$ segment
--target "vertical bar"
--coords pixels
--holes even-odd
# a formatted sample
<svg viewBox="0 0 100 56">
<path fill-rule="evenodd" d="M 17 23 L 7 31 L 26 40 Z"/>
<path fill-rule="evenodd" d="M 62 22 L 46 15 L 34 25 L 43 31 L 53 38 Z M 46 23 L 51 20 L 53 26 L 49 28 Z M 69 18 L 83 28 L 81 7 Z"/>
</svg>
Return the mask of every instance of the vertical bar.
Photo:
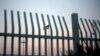
<svg viewBox="0 0 100 56">
<path fill-rule="evenodd" d="M 68 54 L 70 51 L 70 47 L 69 36 L 69 32 L 66 22 L 64 17 L 62 17 L 66 30 L 68 39 Z"/>
<path fill-rule="evenodd" d="M 97 22 L 99 25 L 100 27 L 100 21 L 98 19 Z"/>
<path fill-rule="evenodd" d="M 34 56 L 34 25 L 33 20 L 32 13 L 30 13 L 31 24 L 32 28 L 32 56 Z"/>
<path fill-rule="evenodd" d="M 53 33 L 51 24 L 50 19 L 48 14 L 47 16 L 50 27 L 50 31 L 51 41 L 51 56 L 53 56 L 53 41 L 52 37 Z"/>
<path fill-rule="evenodd" d="M 66 27 L 67 35 L 69 38 L 69 33 L 68 26 L 67 25 L 64 17 L 62 17 L 65 27 Z"/>
<path fill-rule="evenodd" d="M 26 40 L 25 45 L 25 56 L 27 56 L 28 51 L 27 53 L 28 49 L 28 36 L 27 38 L 28 32 L 27 21 L 26 16 L 26 12 L 24 12 L 24 16 L 25 24 L 25 32 L 26 30 L 25 35 L 26 33 L 25 42 Z"/>
<path fill-rule="evenodd" d="M 64 32 L 62 24 L 60 18 L 60 16 L 58 16 L 58 18 L 60 25 L 62 33 L 62 56 L 64 56 Z"/>
<path fill-rule="evenodd" d="M 81 43 L 83 47 L 83 35 L 81 27 L 79 25 L 81 37 Z"/>
<path fill-rule="evenodd" d="M 97 48 L 97 42 L 96 38 L 97 40 L 97 35 L 93 24 L 89 18 L 89 21 L 91 25 L 93 30 L 93 34 L 95 37 L 95 45 Z"/>
<path fill-rule="evenodd" d="M 41 55 L 41 42 L 40 35 L 41 31 L 40 26 L 38 15 L 37 13 L 35 14 L 36 16 L 38 27 L 39 32 L 38 30 L 39 37 L 39 41 L 38 43 L 39 45 L 38 44 L 39 48 L 38 50 L 39 56 Z"/>
<path fill-rule="evenodd" d="M 4 20 L 5 26 L 5 30 L 4 35 L 5 33 L 4 38 L 4 45 L 3 56 L 6 56 L 6 52 L 7 42 L 7 35 L 6 37 L 7 31 L 7 12 L 8 11 L 4 10 L 4 18 L 5 22 Z"/>
<path fill-rule="evenodd" d="M 80 18 L 83 28 L 85 32 L 86 42 L 86 47 L 88 47 L 87 35 L 87 31 L 83 21 L 82 18 Z"/>
<path fill-rule="evenodd" d="M 13 56 L 14 44 L 14 22 L 13 11 L 11 11 L 11 16 L 12 28 L 12 34 L 11 38 L 12 36 L 11 41 L 11 56 Z"/>
<path fill-rule="evenodd" d="M 85 20 L 86 24 L 90 33 L 90 38 L 92 39 L 93 35 L 92 37 L 92 32 L 86 19 Z M 92 52 L 93 50 L 92 40 L 90 40 L 90 45 Z M 90 55 L 91 55 L 91 54 L 90 53 Z"/>
<path fill-rule="evenodd" d="M 20 19 L 20 15 L 19 11 L 17 11 L 18 23 L 19 30 L 19 34 L 18 45 L 18 56 L 20 56 L 21 52 L 21 48 L 20 50 L 21 46 L 21 26 Z"/>
<path fill-rule="evenodd" d="M 96 49 L 98 45 L 98 43 L 97 43 L 97 39 L 99 39 L 97 38 L 97 32 L 100 33 L 99 29 L 98 28 L 96 23 L 95 20 L 93 20 L 94 31 L 95 30 L 95 38 L 96 38 Z M 96 32 L 97 31 L 97 32 Z"/>
<path fill-rule="evenodd" d="M 97 22 L 100 28 L 100 23 L 98 19 Z M 100 37 L 100 32 L 99 34 L 99 39 Z"/>
<path fill-rule="evenodd" d="M 47 38 L 45 38 L 45 56 L 47 56 Z M 43 23 L 44 28 L 45 26 L 44 15 L 42 13 L 41 15 Z M 47 33 L 47 30 L 43 30 L 46 32 L 44 32 L 46 37 L 47 34 L 46 31 Z"/>
<path fill-rule="evenodd" d="M 79 29 L 78 18 L 78 14 L 77 13 L 73 13 L 72 16 L 72 32 L 74 39 L 73 37 L 74 41 L 73 39 L 74 49 L 74 50 L 76 54 L 78 49 L 77 46 L 79 43 Z"/>
<path fill-rule="evenodd" d="M 95 20 L 93 20 L 94 26 L 97 30 L 99 34 L 99 38 L 100 36 L 100 31 Z"/>
<path fill-rule="evenodd" d="M 51 56 L 53 56 L 53 38 L 51 36 Z"/>
<path fill-rule="evenodd" d="M 54 15 L 52 15 L 53 20 L 55 27 L 56 31 L 57 43 L 57 56 L 59 56 L 59 43 L 58 36 L 58 32 L 57 23 L 56 23 Z"/>
</svg>

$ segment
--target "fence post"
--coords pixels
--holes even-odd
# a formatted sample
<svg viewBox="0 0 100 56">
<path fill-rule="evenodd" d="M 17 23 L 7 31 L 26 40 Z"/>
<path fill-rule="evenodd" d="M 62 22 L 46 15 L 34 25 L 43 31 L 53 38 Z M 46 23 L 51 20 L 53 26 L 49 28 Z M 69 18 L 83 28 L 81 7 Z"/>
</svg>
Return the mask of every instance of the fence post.
<svg viewBox="0 0 100 56">
<path fill-rule="evenodd" d="M 79 29 L 78 18 L 78 14 L 76 13 L 74 13 L 71 15 L 72 19 L 72 28 L 73 40 L 73 45 L 75 53 L 77 53 L 78 48 L 77 47 L 78 43 L 79 45 Z"/>
</svg>

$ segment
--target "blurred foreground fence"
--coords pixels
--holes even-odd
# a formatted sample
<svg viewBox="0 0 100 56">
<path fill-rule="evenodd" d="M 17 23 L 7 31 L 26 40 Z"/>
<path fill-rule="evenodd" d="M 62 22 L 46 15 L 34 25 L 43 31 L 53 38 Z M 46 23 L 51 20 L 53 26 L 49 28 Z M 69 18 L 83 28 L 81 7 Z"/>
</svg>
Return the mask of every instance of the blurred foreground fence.
<svg viewBox="0 0 100 56">
<path fill-rule="evenodd" d="M 71 17 L 72 23 L 72 37 L 68 34 L 70 34 L 70 32 L 67 25 L 65 18 L 62 16 L 63 17 L 57 16 L 57 18 L 56 20 L 54 15 L 51 16 L 52 20 L 53 21 L 51 22 L 50 17 L 49 15 L 45 15 L 47 16 L 46 20 L 47 18 L 48 26 L 45 21 L 44 14 L 41 14 L 41 19 L 43 24 L 44 34 L 45 35 L 41 35 L 41 23 L 39 22 L 39 18 L 37 13 L 35 13 L 35 18 L 33 18 L 32 14 L 30 11 L 29 16 L 30 18 L 28 18 L 29 19 L 30 19 L 31 27 L 32 31 L 32 34 L 28 34 L 28 29 L 29 31 L 28 26 L 27 19 L 27 17 L 26 12 L 23 12 L 24 19 L 25 25 L 25 34 L 22 34 L 21 31 L 22 30 L 21 25 L 21 20 L 20 22 L 21 18 L 20 13 L 18 10 L 16 13 L 18 21 L 18 34 L 16 33 L 14 33 L 16 29 L 15 28 L 16 25 L 14 23 L 14 13 L 12 10 L 10 14 L 11 14 L 11 25 L 12 23 L 11 27 L 12 25 L 11 29 L 12 27 L 11 31 L 12 31 L 11 33 L 7 33 L 8 28 L 7 21 L 8 23 L 7 18 L 7 10 L 4 10 L 4 32 L 0 32 L 0 36 L 3 36 L 4 38 L 4 43 L 3 56 L 4 56 L 8 55 L 6 54 L 7 50 L 7 37 L 11 37 L 11 55 L 9 56 L 14 56 L 14 37 L 18 37 L 18 56 L 21 56 L 21 42 L 22 44 L 21 39 L 23 37 L 25 37 L 25 41 L 22 43 L 25 43 L 25 56 L 28 56 L 28 38 L 32 38 L 32 49 L 31 53 L 32 52 L 31 56 L 35 56 L 34 46 L 35 40 L 34 42 L 34 38 L 37 38 L 39 40 L 37 44 L 38 44 L 38 56 L 42 56 L 41 53 L 41 48 L 42 42 L 41 44 L 41 39 L 45 39 L 44 45 L 45 49 L 44 48 L 45 53 L 44 56 L 49 56 L 48 54 L 47 43 L 48 45 L 47 40 L 48 39 L 50 39 L 51 45 L 50 43 L 50 47 L 51 51 L 50 56 L 55 56 L 54 53 L 53 48 L 54 50 L 53 43 L 54 45 L 53 40 L 56 39 L 56 46 L 57 56 L 60 56 L 59 51 L 60 51 L 59 48 L 60 50 L 59 45 L 59 40 L 62 40 L 62 56 L 67 56 L 69 55 L 64 53 L 66 52 L 65 49 L 66 48 L 64 44 L 65 44 L 64 40 L 65 42 L 67 39 L 67 44 L 68 48 L 67 52 L 69 53 L 71 51 L 70 48 L 70 40 L 73 40 L 73 48 L 74 53 L 77 53 L 78 52 L 78 48 L 77 45 L 79 44 L 85 47 L 92 47 L 92 49 L 98 45 L 100 40 L 100 21 L 98 20 L 82 19 L 83 18 L 78 19 L 78 14 L 76 13 L 74 13 L 71 15 L 72 19 Z M 57 24 L 58 26 L 59 24 L 61 31 L 61 35 L 63 36 L 60 36 L 58 35 L 59 31 Z M 33 28 L 37 26 L 38 28 L 37 27 L 38 31 L 38 33 L 39 34 L 35 35 L 34 31 L 37 29 Z M 55 28 L 56 34 L 55 32 L 56 36 L 53 35 L 53 30 L 51 29 Z M 47 35 L 47 31 L 48 27 L 50 30 L 50 35 Z M 64 31 L 68 32 L 65 34 L 68 36 L 64 36 Z M 35 20 L 33 19 L 36 19 L 36 23 L 32 22 Z M 57 19 L 59 23 L 56 22 Z M 53 25 L 52 27 L 52 23 L 53 22 L 54 27 Z M 65 28 L 67 30 L 64 30 L 64 26 Z"/>
</svg>

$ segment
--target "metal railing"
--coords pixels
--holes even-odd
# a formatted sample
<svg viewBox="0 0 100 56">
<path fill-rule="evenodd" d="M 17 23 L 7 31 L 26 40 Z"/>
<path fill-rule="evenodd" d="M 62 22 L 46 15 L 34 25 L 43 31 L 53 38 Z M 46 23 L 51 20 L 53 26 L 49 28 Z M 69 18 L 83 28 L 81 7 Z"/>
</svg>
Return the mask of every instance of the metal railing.
<svg viewBox="0 0 100 56">
<path fill-rule="evenodd" d="M 28 56 L 28 38 L 32 38 L 32 52 L 31 50 L 32 54 L 30 55 L 35 56 L 34 46 L 35 42 L 34 40 L 36 37 L 39 41 L 38 42 L 38 56 L 42 56 L 41 53 L 41 39 L 45 39 L 44 42 L 45 40 L 44 44 L 45 50 L 45 55 L 43 56 L 48 56 L 47 53 L 48 49 L 47 51 L 47 39 L 50 39 L 51 45 L 50 43 L 51 51 L 51 56 L 54 56 L 53 45 L 54 41 L 53 43 L 53 40 L 56 39 L 56 46 L 57 56 L 61 56 L 59 54 L 59 41 L 61 38 L 62 42 L 62 55 L 64 56 L 64 52 L 66 51 L 64 51 L 66 47 L 64 47 L 65 45 L 64 46 L 65 42 L 63 41 L 67 40 L 68 42 L 67 41 L 68 45 L 68 52 L 70 52 L 70 40 L 73 40 L 73 44 L 74 50 L 76 53 L 78 49 L 77 46 L 79 44 L 81 44 L 83 47 L 84 41 L 86 44 L 86 46 L 89 46 L 88 41 L 89 43 L 89 40 L 91 45 L 90 45 L 93 49 L 93 41 L 95 41 L 96 46 L 97 44 L 97 42 L 100 41 L 100 28 L 99 30 L 100 25 L 100 21 L 99 20 L 95 21 L 97 20 L 93 20 L 93 21 L 89 19 L 89 20 L 86 19 L 84 20 L 80 18 L 80 24 L 78 21 L 78 14 L 76 13 L 74 13 L 71 15 L 72 19 L 72 32 L 73 36 L 71 38 L 69 35 L 70 31 L 69 30 L 66 22 L 64 17 L 57 16 L 57 18 L 56 20 L 54 15 L 52 15 L 51 17 L 53 21 L 52 21 L 51 23 L 50 17 L 49 15 L 45 15 L 47 16 L 47 19 L 48 25 L 46 25 L 45 18 L 44 19 L 44 14 L 41 14 L 41 19 L 43 24 L 44 30 L 44 35 L 41 35 L 41 25 L 39 21 L 39 17 L 37 13 L 35 13 L 35 15 L 36 23 L 34 24 L 33 20 L 34 21 L 32 14 L 32 12 L 29 13 L 29 17 L 31 18 L 28 18 L 29 19 L 30 19 L 31 26 L 32 32 L 32 34 L 28 34 L 28 30 L 29 30 L 28 28 L 27 18 L 26 12 L 23 12 L 25 25 L 25 34 L 22 34 L 21 31 L 22 30 L 21 25 L 21 20 L 20 22 L 21 18 L 20 13 L 21 12 L 17 11 L 18 27 L 18 34 L 16 33 L 14 33 L 16 29 L 15 28 L 16 25 L 14 23 L 14 13 L 15 12 L 11 11 L 11 21 L 12 27 L 11 31 L 12 31 L 11 33 L 7 33 L 7 27 L 8 29 L 7 21 L 8 23 L 7 18 L 7 10 L 4 10 L 4 23 L 5 21 L 4 25 L 5 31 L 0 33 L 0 36 L 4 36 L 4 43 L 3 56 L 6 56 L 7 48 L 7 37 L 9 37 L 10 35 L 11 39 L 11 56 L 14 56 L 14 37 L 18 37 L 18 56 L 21 56 L 21 38 L 24 37 L 25 37 L 25 56 Z M 59 34 L 59 30 L 57 26 L 59 24 L 60 28 L 61 28 L 61 32 L 62 36 L 57 35 Z M 33 28 L 37 26 L 35 24 L 37 24 L 38 34 L 38 35 L 35 34 L 35 30 L 37 29 Z M 50 29 L 50 35 L 47 35 L 47 30 L 48 26 Z M 54 28 L 55 28 L 56 34 L 56 36 L 53 35 L 53 29 Z M 64 36 L 64 31 L 68 32 L 65 34 L 68 36 Z M 53 27 L 52 26 L 52 22 L 53 22 L 54 27 Z M 59 23 L 58 24 L 56 21 L 57 19 Z M 85 38 L 83 34 L 85 33 Z M 90 35 L 90 36 L 87 35 L 91 34 Z M 62 22 L 61 20 L 62 18 Z M 65 29 L 63 28 L 65 27 Z M 94 38 L 93 36 L 94 34 Z M 63 26 L 64 24 L 64 27 Z"/>
</svg>

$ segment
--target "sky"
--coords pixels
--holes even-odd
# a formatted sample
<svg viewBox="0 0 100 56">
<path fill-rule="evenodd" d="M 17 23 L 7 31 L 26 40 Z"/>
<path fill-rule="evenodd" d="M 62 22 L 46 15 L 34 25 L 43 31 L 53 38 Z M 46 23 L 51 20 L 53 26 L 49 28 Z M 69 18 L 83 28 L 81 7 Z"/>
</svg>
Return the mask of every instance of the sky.
<svg viewBox="0 0 100 56">
<path fill-rule="evenodd" d="M 10 1 L 6 0 L 0 0 L 0 11 L 4 10 L 2 9 L 12 10 L 17 11 L 15 10 L 24 11 L 31 11 L 40 13 L 51 14 L 60 15 L 64 15 L 65 16 L 66 15 L 67 17 L 68 14 L 77 13 L 82 17 L 91 18 L 99 19 L 100 17 L 100 13 L 99 15 L 100 11 L 100 5 L 99 7 L 100 3 L 100 0 L 8 0 Z"/>
<path fill-rule="evenodd" d="M 1 11 L 0 16 L 0 27 L 1 25 L 0 29 L 3 29 L 1 30 L 0 31 L 0 32 L 4 32 L 4 23 L 3 10 L 6 9 L 7 9 L 8 13 L 9 12 L 12 10 L 16 12 L 16 11 L 20 11 L 22 13 L 24 11 L 28 12 L 26 13 L 30 12 L 37 13 L 42 14 L 40 13 L 46 14 L 53 15 L 57 16 L 56 15 L 64 16 L 66 19 L 67 25 L 68 23 L 69 28 L 71 28 L 71 14 L 74 13 L 78 13 L 79 18 L 82 17 L 80 18 L 95 19 L 100 19 L 100 0 L 0 0 L 0 13 Z M 11 21 L 9 14 L 8 16 L 8 21 L 11 22 L 10 19 Z M 23 22 L 22 25 L 25 25 L 24 24 L 23 19 L 20 20 Z M 8 26 L 11 26 L 11 23 L 8 23 Z M 1 44 L 4 42 L 1 40 L 0 43 Z M 16 27 L 17 31 L 16 29 L 15 32 L 18 33 L 17 29 L 18 30 Z M 23 33 L 25 32 L 23 28 L 22 33 Z M 0 45 L 0 50 L 2 50 L 2 48 Z M 11 29 L 11 27 L 8 27 L 8 29 Z M 8 30 L 8 32 L 11 32 L 11 30 Z M 16 21 L 16 17 L 15 15 L 15 19 Z M 30 23 L 28 24 L 30 27 Z M 17 25 L 17 23 L 14 24 Z M 31 32 L 29 32 L 30 35 Z M 27 21 L 30 22 L 29 20 Z M 43 27 L 42 25 L 41 27 Z M 32 30 L 28 30 L 30 31 Z M 1 51 L 0 53 L 2 53 Z M 23 26 L 22 27 L 24 28 Z"/>
</svg>

